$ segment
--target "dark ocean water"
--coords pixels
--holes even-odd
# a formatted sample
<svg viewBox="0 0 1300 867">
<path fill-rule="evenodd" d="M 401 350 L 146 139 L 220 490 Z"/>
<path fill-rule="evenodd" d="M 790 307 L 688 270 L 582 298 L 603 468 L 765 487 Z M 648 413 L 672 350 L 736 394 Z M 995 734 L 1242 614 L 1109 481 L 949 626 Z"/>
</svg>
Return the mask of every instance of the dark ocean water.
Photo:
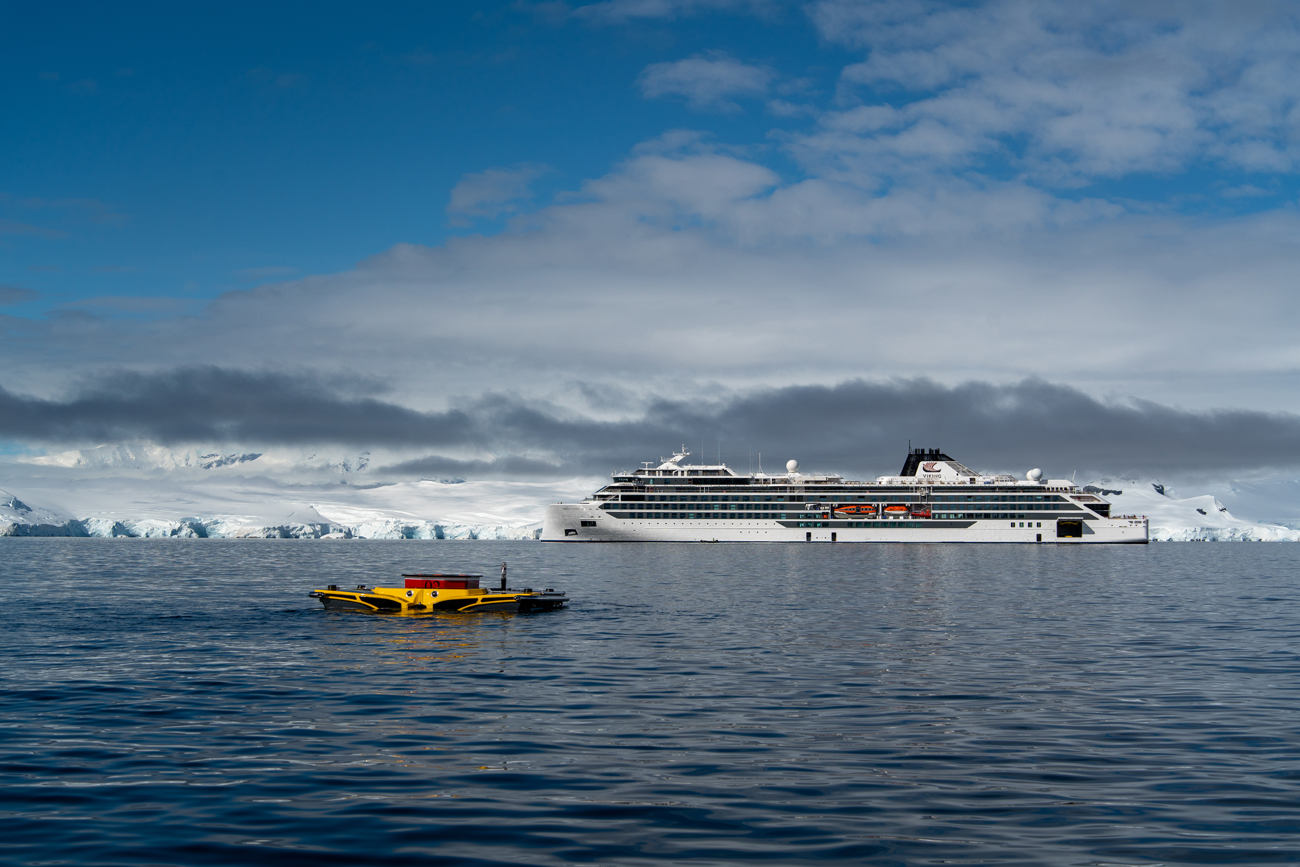
<svg viewBox="0 0 1300 867">
<path fill-rule="evenodd" d="M 551 545 L 520 543 L 0 539 L 0 586 L 5 604 L 0 732 L 0 860 L 8 864 L 175 865 L 799 864 L 803 863 L 1100 865 L 1300 863 L 1300 545 L 1227 543 L 1132 547 L 779 545 Z M 322 584 L 393 583 L 402 570 L 492 571 L 506 558 L 514 586 L 565 588 L 575 602 L 560 613 L 405 617 L 325 612 L 306 592 Z"/>
</svg>

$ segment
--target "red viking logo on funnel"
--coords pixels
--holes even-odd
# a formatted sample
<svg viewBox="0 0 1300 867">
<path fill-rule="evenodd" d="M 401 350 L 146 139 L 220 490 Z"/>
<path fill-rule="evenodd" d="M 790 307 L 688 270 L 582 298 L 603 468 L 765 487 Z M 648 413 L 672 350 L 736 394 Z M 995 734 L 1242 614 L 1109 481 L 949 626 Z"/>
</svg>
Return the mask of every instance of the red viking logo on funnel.
<svg viewBox="0 0 1300 867">
<path fill-rule="evenodd" d="M 930 473 L 939 472 L 936 462 L 924 462 L 922 466 L 923 471 Z"/>
</svg>

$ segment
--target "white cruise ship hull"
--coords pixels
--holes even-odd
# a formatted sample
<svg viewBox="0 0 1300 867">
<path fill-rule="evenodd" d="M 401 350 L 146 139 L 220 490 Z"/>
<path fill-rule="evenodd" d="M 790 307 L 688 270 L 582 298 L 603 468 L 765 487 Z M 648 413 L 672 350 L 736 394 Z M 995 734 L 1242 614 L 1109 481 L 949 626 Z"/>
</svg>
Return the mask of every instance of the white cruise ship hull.
<svg viewBox="0 0 1300 867">
<path fill-rule="evenodd" d="M 685 448 L 656 467 L 647 461 L 641 469 L 612 473 L 612 482 L 579 503 L 548 506 L 540 540 L 556 542 L 810 542 L 1144 544 L 1150 540 L 1145 516 L 1112 516 L 1104 489 L 1077 487 L 1071 479 L 1044 479 L 1040 469 L 1029 470 L 1023 478 L 977 473 L 936 449 L 910 449 L 901 473 L 869 482 L 846 480 L 835 473 L 800 473 L 797 460 L 788 461 L 785 474 L 740 473 L 723 464 L 684 464 Z"/>
<path fill-rule="evenodd" d="M 559 542 L 842 542 L 929 543 L 970 542 L 982 543 L 1145 544 L 1150 540 L 1146 518 L 1095 518 L 1082 522 L 1082 536 L 1058 535 L 1058 523 L 1052 519 L 1011 521 L 995 519 L 953 520 L 916 519 L 906 520 L 829 520 L 825 521 L 725 520 L 624 519 L 610 516 L 594 504 L 551 504 L 546 511 L 541 540 Z"/>
</svg>

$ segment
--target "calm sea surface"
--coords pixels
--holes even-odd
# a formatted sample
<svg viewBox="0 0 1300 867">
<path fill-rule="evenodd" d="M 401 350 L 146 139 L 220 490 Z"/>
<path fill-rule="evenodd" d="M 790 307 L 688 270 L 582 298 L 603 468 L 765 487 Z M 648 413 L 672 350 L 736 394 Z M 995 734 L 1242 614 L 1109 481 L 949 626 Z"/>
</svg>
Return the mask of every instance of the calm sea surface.
<svg viewBox="0 0 1300 867">
<path fill-rule="evenodd" d="M 548 545 L 539 543 L 20 539 L 0 539 L 0 592 L 6 605 L 0 639 L 0 861 L 36 865 L 476 865 L 809 863 L 1099 865 L 1300 863 L 1300 545 L 1228 543 L 1124 547 L 781 545 Z M 319 585 L 393 584 L 401 571 L 493 571 L 506 559 L 514 586 L 567 589 L 574 603 L 559 613 L 406 617 L 326 612 L 306 592 Z"/>
</svg>

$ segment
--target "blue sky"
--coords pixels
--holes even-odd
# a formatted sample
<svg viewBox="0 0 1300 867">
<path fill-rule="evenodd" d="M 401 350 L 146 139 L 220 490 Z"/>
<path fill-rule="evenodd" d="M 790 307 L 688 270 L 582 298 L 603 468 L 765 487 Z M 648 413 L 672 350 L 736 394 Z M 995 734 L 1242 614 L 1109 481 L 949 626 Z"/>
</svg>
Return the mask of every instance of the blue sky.
<svg viewBox="0 0 1300 867">
<path fill-rule="evenodd" d="M 847 52 L 828 50 L 798 10 L 775 10 L 770 18 L 706 11 L 683 22 L 653 19 L 615 27 L 560 21 L 516 3 L 333 5 L 323 12 L 320 4 L 130 4 L 127 8 L 19 3 L 8 7 L 3 67 L 6 111 L 14 132 L 3 144 L 4 283 L 37 289 L 51 303 L 106 294 L 201 298 L 260 279 L 341 270 L 400 241 L 438 245 L 450 231 L 498 231 L 500 220 L 450 227 L 444 207 L 461 176 L 495 166 L 533 163 L 546 167 L 535 186 L 544 196 L 606 172 L 637 143 L 678 126 L 700 127 L 701 116 L 676 99 L 644 100 L 637 91 L 638 75 L 652 63 L 715 51 L 736 52 L 830 88 Z M 760 110 L 705 113 L 703 126 L 724 140 L 761 144 L 772 125 Z"/>
<path fill-rule="evenodd" d="M 471 226 L 450 226 L 443 207 L 461 176 L 496 166 L 543 166 L 533 187 L 543 198 L 610 171 L 637 144 L 676 127 L 704 131 L 793 182 L 810 174 L 778 146 L 783 134 L 810 129 L 813 112 L 780 117 L 762 105 L 777 98 L 821 112 L 832 109 L 843 69 L 862 60 L 863 51 L 827 38 L 798 4 L 627 4 L 630 16 L 602 22 L 562 17 L 561 7 L 512 2 L 451 4 L 272 4 L 9 5 L 3 63 L 5 106 L 12 133 L 3 144 L 4 283 L 38 290 L 49 304 L 104 295 L 199 299 L 265 279 L 339 271 L 400 241 L 436 246 L 452 232 L 501 230 L 501 220 L 473 220 Z M 1110 171 L 1040 185 L 1065 198 L 1094 196 L 1213 214 L 1256 211 L 1295 198 L 1292 174 L 1254 171 L 1194 155 L 1158 170 Z M 669 86 L 652 99 L 639 84 L 646 68 L 694 57 L 719 58 L 768 73 L 767 92 L 726 94 L 714 102 L 694 103 Z M 981 155 L 975 166 L 989 178 L 1015 178 L 1026 142 L 1011 130 L 998 132 L 1006 150 Z M 889 81 L 886 86 L 858 88 L 852 100 L 901 107 L 935 96 L 935 90 Z M 1224 198 L 1223 190 L 1250 186 L 1261 194 Z"/>
<path fill-rule="evenodd" d="M 162 392 L 204 370 L 314 382 L 345 400 L 369 394 L 414 412 L 442 412 L 502 394 L 595 422 L 635 419 L 658 399 L 732 401 L 765 391 L 856 382 L 1009 388 L 1032 380 L 1075 391 L 1107 406 L 1300 412 L 1297 292 L 1300 24 L 1293 4 L 936 2 L 921 0 L 606 0 L 597 3 L 517 2 L 461 4 L 9 4 L 0 12 L 5 136 L 0 137 L 0 354 L 6 392 L 68 417 L 150 379 Z M 14 449 L 90 442 L 105 429 L 73 422 L 0 431 Z M 322 425 L 322 442 L 348 438 Z"/>
</svg>

